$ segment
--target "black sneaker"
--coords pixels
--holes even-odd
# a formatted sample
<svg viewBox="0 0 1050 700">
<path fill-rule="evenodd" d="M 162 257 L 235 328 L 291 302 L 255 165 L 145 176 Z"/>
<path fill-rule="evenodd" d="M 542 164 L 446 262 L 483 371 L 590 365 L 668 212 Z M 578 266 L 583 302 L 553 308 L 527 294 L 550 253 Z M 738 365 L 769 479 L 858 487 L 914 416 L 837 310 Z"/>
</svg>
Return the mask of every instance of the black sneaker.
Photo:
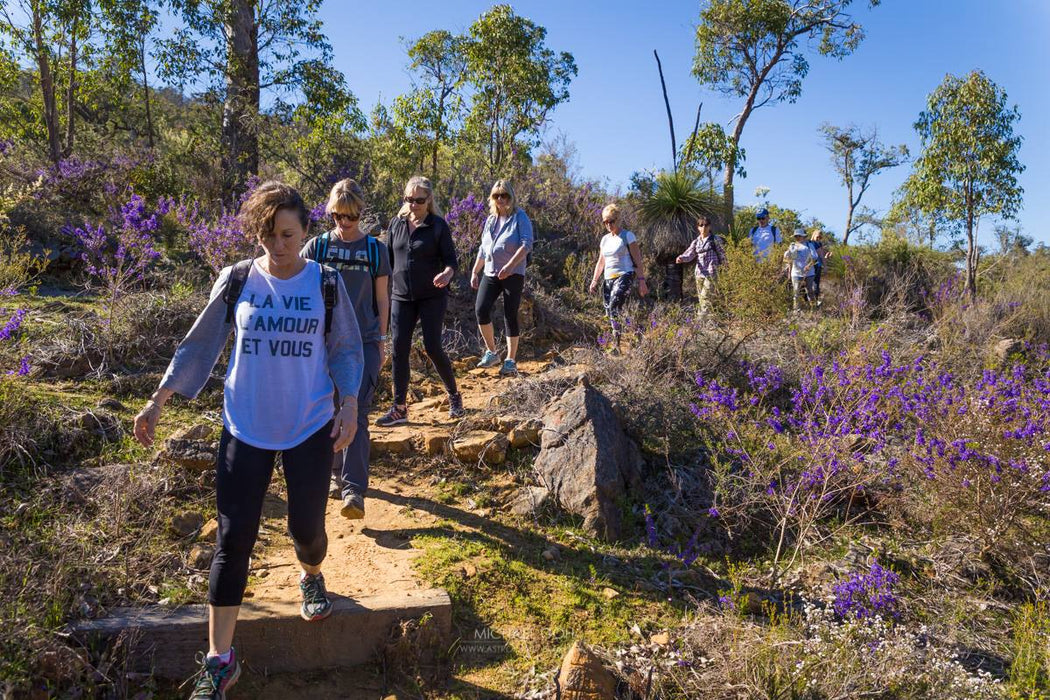
<svg viewBox="0 0 1050 700">
<path fill-rule="evenodd" d="M 342 482 L 339 476 L 334 474 L 330 477 L 329 498 L 336 499 L 340 499 L 342 496 Z"/>
<path fill-rule="evenodd" d="M 303 599 L 301 607 L 301 617 L 308 621 L 317 621 L 328 617 L 332 611 L 332 602 L 328 597 L 324 582 L 323 574 L 308 575 L 301 579 L 300 586 Z"/>
<path fill-rule="evenodd" d="M 340 513 L 344 518 L 351 519 L 363 519 L 365 515 L 364 497 L 356 491 L 352 489 L 343 498 L 343 504 Z"/>
<path fill-rule="evenodd" d="M 449 394 L 449 417 L 452 419 L 462 418 L 465 414 L 461 393 Z"/>
<path fill-rule="evenodd" d="M 407 423 L 407 407 L 403 408 L 393 405 L 387 413 L 375 420 L 375 425 L 381 427 L 389 427 L 401 424 Z"/>
<path fill-rule="evenodd" d="M 240 666 L 237 660 L 235 650 L 231 649 L 231 657 L 229 663 L 223 664 L 219 657 L 198 657 L 201 666 L 190 700 L 225 700 L 227 690 L 235 684 L 241 672 Z"/>
</svg>

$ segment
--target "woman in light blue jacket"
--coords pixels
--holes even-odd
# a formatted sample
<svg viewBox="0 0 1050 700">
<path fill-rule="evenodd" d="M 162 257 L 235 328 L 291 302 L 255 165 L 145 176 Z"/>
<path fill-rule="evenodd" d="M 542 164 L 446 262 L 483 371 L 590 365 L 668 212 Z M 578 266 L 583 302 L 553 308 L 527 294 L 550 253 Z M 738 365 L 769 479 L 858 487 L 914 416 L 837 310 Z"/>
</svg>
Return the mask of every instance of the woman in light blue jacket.
<svg viewBox="0 0 1050 700">
<path fill-rule="evenodd" d="M 519 336 L 518 314 L 525 281 L 527 258 L 533 247 L 533 228 L 528 216 L 517 205 L 513 189 L 507 180 L 498 180 L 492 187 L 490 195 L 490 215 L 485 224 L 477 257 L 472 271 L 471 286 L 478 291 L 475 308 L 479 329 L 487 349 L 477 367 L 492 367 L 500 363 L 491 317 L 492 308 L 502 294 L 507 338 L 507 356 L 500 369 L 500 374 L 507 376 L 517 374 L 516 358 Z"/>
</svg>

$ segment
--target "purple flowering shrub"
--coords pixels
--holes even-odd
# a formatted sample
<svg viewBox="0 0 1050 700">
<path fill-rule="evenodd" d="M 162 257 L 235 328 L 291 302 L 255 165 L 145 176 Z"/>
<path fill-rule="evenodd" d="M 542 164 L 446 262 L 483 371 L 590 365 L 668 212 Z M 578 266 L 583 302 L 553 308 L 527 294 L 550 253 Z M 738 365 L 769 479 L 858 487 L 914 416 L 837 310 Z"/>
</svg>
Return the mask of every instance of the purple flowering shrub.
<svg viewBox="0 0 1050 700">
<path fill-rule="evenodd" d="M 28 311 L 24 308 L 18 308 L 12 312 L 0 307 L 0 319 L 7 318 L 0 329 L 0 349 L 4 349 L 3 346 L 13 346 L 17 344 L 24 321 Z M 28 355 L 23 355 L 18 359 L 16 367 L 7 371 L 5 375 L 26 376 L 31 372 L 31 368 Z"/>
<path fill-rule="evenodd" d="M 100 282 L 112 303 L 128 292 L 135 285 L 142 282 L 148 269 L 161 256 L 154 246 L 154 236 L 159 226 L 158 213 L 149 211 L 142 197 L 134 193 L 119 209 L 111 211 L 109 222 L 95 225 L 86 222 L 82 227 L 67 227 L 66 232 L 73 237 L 80 249 L 80 258 L 84 263 L 89 274 Z"/>
<path fill-rule="evenodd" d="M 874 561 L 866 573 L 856 572 L 837 582 L 833 589 L 834 595 L 833 608 L 840 617 L 845 618 L 867 619 L 879 616 L 886 618 L 896 618 L 900 617 L 899 600 L 893 589 L 899 582 L 899 576 Z"/>
<path fill-rule="evenodd" d="M 254 256 L 258 244 L 242 229 L 236 213 L 261 181 L 256 177 L 251 177 L 245 192 L 239 198 L 236 206 L 232 208 L 222 207 L 212 213 L 196 199 L 184 196 L 178 199 L 162 198 L 158 205 L 158 210 L 185 230 L 189 247 L 202 262 L 216 274 L 225 267 L 239 260 Z"/>
<path fill-rule="evenodd" d="M 463 269 L 467 270 L 471 269 L 478 250 L 485 222 L 488 216 L 488 208 L 484 199 L 478 199 L 472 194 L 468 194 L 465 198 L 451 198 L 445 217 L 450 228 L 456 248 L 457 256 Z"/>
<path fill-rule="evenodd" d="M 978 380 L 967 381 L 924 357 L 897 364 L 888 351 L 858 353 L 811 360 L 797 387 L 786 387 L 779 367 L 746 367 L 746 380 L 741 387 L 699 374 L 692 412 L 707 429 L 719 519 L 729 530 L 758 526 L 770 534 L 778 561 L 792 548 L 792 559 L 838 515 L 838 522 L 851 522 L 873 503 L 901 508 L 922 527 L 950 529 L 954 534 L 969 534 L 989 552 L 1033 543 L 1025 524 L 1050 514 L 1050 437 L 1047 433 L 1050 404 L 1050 364 L 1045 360 L 1001 370 L 986 370 Z"/>
</svg>

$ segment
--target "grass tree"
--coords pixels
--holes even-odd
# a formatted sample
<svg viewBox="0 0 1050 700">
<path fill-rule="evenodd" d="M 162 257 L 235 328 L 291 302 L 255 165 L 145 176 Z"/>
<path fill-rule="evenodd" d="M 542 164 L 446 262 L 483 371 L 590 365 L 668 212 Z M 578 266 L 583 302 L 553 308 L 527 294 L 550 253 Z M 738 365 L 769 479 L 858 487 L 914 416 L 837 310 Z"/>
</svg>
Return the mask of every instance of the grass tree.
<svg viewBox="0 0 1050 700">
<path fill-rule="evenodd" d="M 663 292 L 666 297 L 676 299 L 682 298 L 682 265 L 675 263 L 675 258 L 685 249 L 696 234 L 695 223 L 700 214 L 715 217 L 721 206 L 722 200 L 718 195 L 702 185 L 701 173 L 688 169 L 680 169 L 676 172 L 663 172 L 656 175 L 652 193 L 640 206 L 640 217 L 648 232 L 648 245 L 658 264 L 662 266 L 664 275 Z"/>
</svg>

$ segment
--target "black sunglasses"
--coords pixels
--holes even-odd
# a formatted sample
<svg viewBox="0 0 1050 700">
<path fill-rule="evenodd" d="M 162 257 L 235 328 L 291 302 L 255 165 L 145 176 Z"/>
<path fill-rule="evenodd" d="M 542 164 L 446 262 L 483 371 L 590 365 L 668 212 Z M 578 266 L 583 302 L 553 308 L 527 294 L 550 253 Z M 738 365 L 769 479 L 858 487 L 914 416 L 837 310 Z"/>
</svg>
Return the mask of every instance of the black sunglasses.
<svg viewBox="0 0 1050 700">
<path fill-rule="evenodd" d="M 350 223 L 354 222 L 359 221 L 360 217 L 336 212 L 332 212 L 332 218 L 338 223 L 346 222 Z"/>
<path fill-rule="evenodd" d="M 493 193 L 491 196 L 492 199 L 509 200 L 510 198 L 510 193 L 502 192 L 500 193 Z"/>
<path fill-rule="evenodd" d="M 428 197 L 414 197 L 406 196 L 402 199 L 405 203 L 421 205 L 427 202 Z"/>
</svg>

